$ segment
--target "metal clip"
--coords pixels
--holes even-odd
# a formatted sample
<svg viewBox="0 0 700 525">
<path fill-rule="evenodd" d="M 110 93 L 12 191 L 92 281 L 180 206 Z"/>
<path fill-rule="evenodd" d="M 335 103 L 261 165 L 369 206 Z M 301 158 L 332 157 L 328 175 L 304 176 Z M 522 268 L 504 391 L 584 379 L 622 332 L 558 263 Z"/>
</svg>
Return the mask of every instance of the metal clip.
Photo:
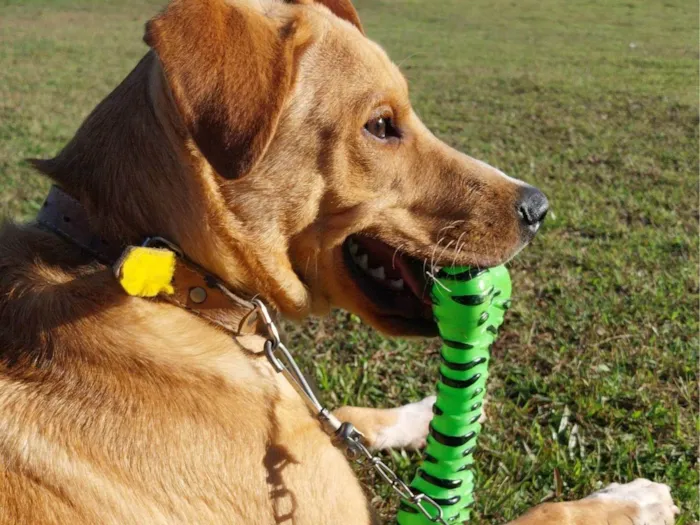
<svg viewBox="0 0 700 525">
<path fill-rule="evenodd" d="M 272 350 L 275 350 L 280 344 L 281 340 L 279 332 L 265 304 L 259 298 L 253 298 L 251 301 L 260 315 L 267 331 L 273 346 Z"/>
<path fill-rule="evenodd" d="M 342 422 L 335 432 L 334 436 L 342 442 L 349 450 L 355 456 L 362 452 L 361 440 L 364 436 L 355 426 L 348 422 Z"/>
<path fill-rule="evenodd" d="M 266 355 L 276 372 L 284 372 L 286 368 L 280 359 L 276 356 L 275 351 L 280 345 L 275 345 L 273 341 L 269 339 L 267 339 L 264 344 L 264 348 Z"/>
</svg>

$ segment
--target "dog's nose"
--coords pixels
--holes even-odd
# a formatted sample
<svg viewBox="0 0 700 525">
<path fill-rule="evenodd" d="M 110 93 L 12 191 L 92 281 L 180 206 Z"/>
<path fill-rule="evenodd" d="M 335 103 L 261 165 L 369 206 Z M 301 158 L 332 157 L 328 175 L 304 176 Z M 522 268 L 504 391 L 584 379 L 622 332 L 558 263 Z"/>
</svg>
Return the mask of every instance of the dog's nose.
<svg viewBox="0 0 700 525">
<path fill-rule="evenodd" d="M 529 230 L 535 232 L 538 228 L 545 217 L 549 208 L 549 204 L 547 198 L 541 191 L 534 187 L 530 186 L 526 186 L 521 191 L 519 200 L 517 206 L 519 215 L 524 225 Z"/>
</svg>

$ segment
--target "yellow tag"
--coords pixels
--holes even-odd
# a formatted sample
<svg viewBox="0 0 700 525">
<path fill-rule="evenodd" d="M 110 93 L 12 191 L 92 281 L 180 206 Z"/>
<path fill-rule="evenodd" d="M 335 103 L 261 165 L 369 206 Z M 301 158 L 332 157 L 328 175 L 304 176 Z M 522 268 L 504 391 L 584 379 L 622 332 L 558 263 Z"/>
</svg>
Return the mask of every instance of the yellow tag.
<svg viewBox="0 0 700 525">
<path fill-rule="evenodd" d="M 121 258 L 117 273 L 117 277 L 121 285 L 128 295 L 142 297 L 154 297 L 162 293 L 170 295 L 174 293 L 172 282 L 175 269 L 175 255 L 171 250 L 146 247 L 130 247 Z"/>
</svg>

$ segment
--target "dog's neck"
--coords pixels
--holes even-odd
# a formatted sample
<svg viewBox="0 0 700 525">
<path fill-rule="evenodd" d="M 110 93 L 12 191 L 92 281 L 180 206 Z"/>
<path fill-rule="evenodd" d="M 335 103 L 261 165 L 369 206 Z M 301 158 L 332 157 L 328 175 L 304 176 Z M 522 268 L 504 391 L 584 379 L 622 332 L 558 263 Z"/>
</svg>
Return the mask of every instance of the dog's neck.
<svg viewBox="0 0 700 525">
<path fill-rule="evenodd" d="M 231 288 L 249 296 L 260 295 L 277 308 L 301 311 L 305 309 L 306 294 L 300 282 L 290 292 L 285 285 L 275 281 L 275 263 L 254 240 L 247 238 L 246 229 L 225 206 L 219 186 L 219 178 L 192 143 L 171 97 L 156 56 L 150 51 L 129 75 L 88 117 L 69 144 L 54 159 L 35 161 L 35 166 L 54 180 L 85 207 L 90 217 L 91 227 L 106 238 L 115 239 L 124 244 L 134 244 L 151 235 L 160 235 L 178 244 L 189 257 L 212 273 L 221 277 Z"/>
</svg>

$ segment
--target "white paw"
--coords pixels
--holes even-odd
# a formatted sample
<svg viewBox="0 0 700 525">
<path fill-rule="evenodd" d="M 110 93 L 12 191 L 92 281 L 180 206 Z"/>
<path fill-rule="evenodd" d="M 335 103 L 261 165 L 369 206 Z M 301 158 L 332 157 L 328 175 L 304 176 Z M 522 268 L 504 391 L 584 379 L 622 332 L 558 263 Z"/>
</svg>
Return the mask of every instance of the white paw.
<svg viewBox="0 0 700 525">
<path fill-rule="evenodd" d="M 616 482 L 586 498 L 590 498 L 606 500 L 631 502 L 637 505 L 638 510 L 637 515 L 633 517 L 633 525 L 673 525 L 675 516 L 680 512 L 678 507 L 673 502 L 670 489 L 667 485 L 653 482 L 642 477 L 629 483 L 621 485 Z"/>
<path fill-rule="evenodd" d="M 378 449 L 398 448 L 417 449 L 425 446 L 429 428 L 429 424 L 433 416 L 432 408 L 436 400 L 436 396 L 429 396 L 421 401 L 405 405 L 391 410 L 397 416 L 394 424 L 380 430 L 373 444 L 373 448 Z"/>
</svg>

